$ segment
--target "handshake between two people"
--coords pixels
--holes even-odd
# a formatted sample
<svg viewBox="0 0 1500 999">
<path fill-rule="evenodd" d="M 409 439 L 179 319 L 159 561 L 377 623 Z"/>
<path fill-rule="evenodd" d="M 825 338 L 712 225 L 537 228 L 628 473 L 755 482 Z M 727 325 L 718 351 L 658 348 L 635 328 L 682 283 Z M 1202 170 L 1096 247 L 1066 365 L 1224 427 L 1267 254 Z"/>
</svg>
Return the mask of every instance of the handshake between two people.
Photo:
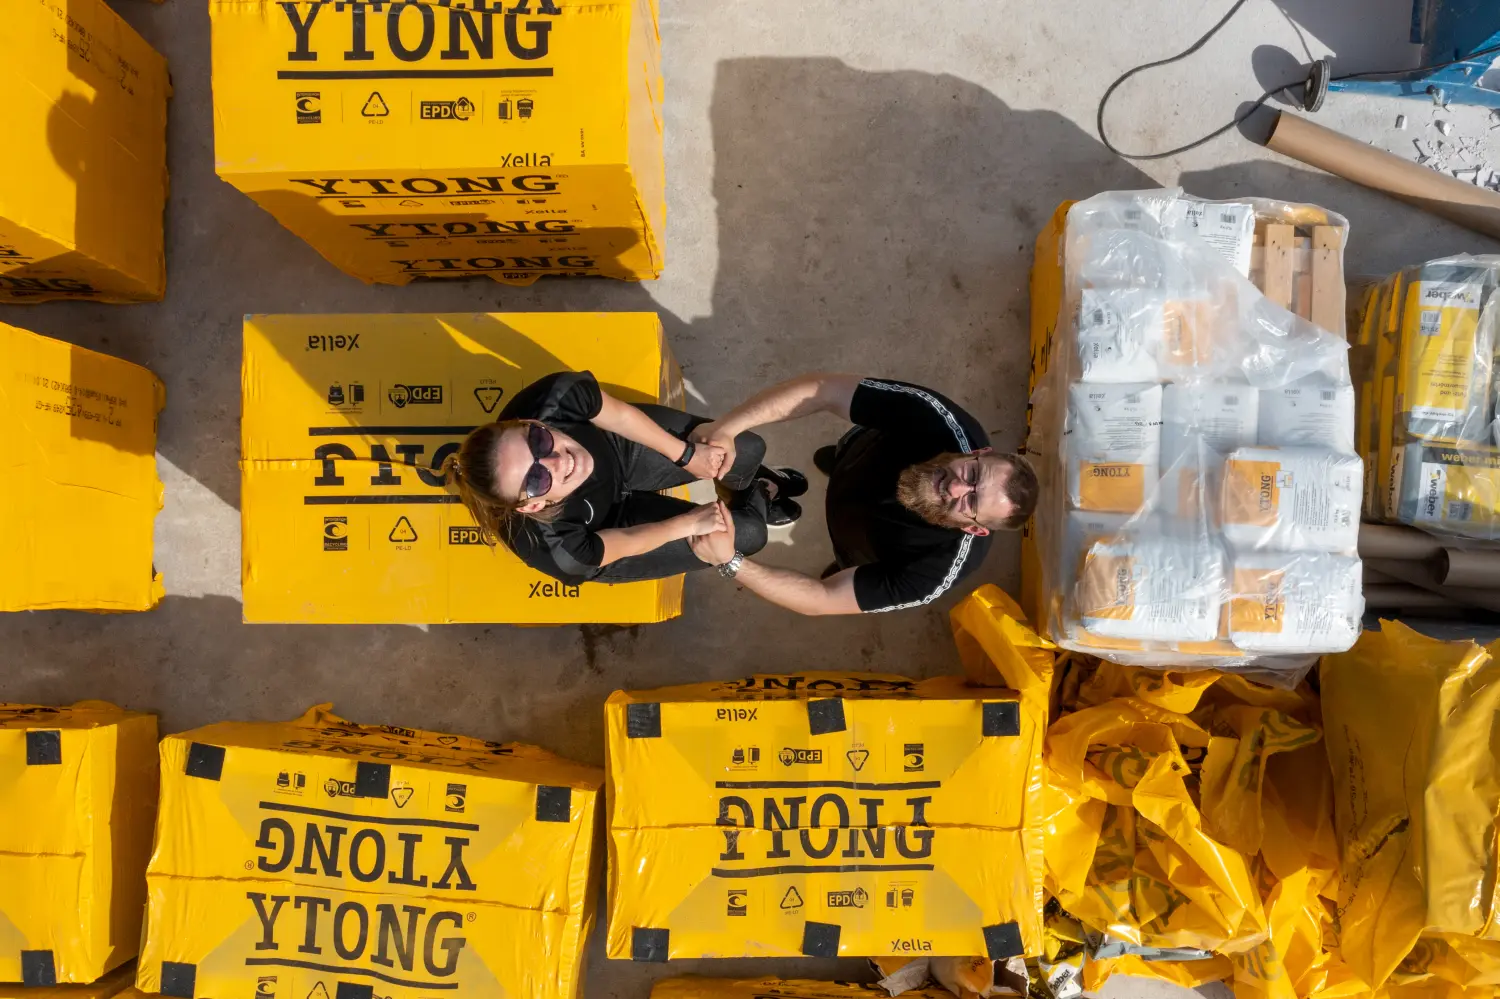
<svg viewBox="0 0 1500 999">
<path fill-rule="evenodd" d="M 721 565 L 730 561 L 735 555 L 735 525 L 727 505 L 721 499 L 700 506 L 689 512 L 681 515 L 687 540 L 694 554 L 702 561 L 711 565 Z"/>
<path fill-rule="evenodd" d="M 684 469 L 698 479 L 711 480 L 721 479 L 733 468 L 737 455 L 734 438 L 717 432 L 718 423 L 712 422 L 700 425 L 689 432 L 687 440 L 694 445 L 694 453 Z"/>
<path fill-rule="evenodd" d="M 728 508 L 722 500 L 700 506 L 697 510 L 683 516 L 691 519 L 694 530 L 687 539 L 693 552 L 700 560 L 711 565 L 721 565 L 730 561 L 735 553 L 735 526 Z M 734 435 L 722 432 L 718 421 L 701 424 L 689 432 L 688 439 L 696 448 L 687 469 L 702 479 L 720 479 L 732 470 L 737 457 Z"/>
</svg>

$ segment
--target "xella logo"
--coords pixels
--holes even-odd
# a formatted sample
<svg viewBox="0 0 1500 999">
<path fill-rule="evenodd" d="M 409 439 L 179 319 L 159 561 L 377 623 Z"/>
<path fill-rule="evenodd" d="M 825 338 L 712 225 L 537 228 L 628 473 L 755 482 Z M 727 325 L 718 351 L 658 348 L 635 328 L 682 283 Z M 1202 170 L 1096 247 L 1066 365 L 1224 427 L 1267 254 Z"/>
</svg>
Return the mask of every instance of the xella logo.
<svg viewBox="0 0 1500 999">
<path fill-rule="evenodd" d="M 404 408 L 408 405 L 426 405 L 441 404 L 443 400 L 443 389 L 441 385 L 409 385 L 397 384 L 392 386 L 388 393 L 388 398 L 399 409 Z"/>
<path fill-rule="evenodd" d="M 795 749 L 788 747 L 782 749 L 777 757 L 783 765 L 790 766 L 797 764 L 821 764 L 823 760 L 823 750 Z"/>
<path fill-rule="evenodd" d="M 827 893 L 827 907 L 832 908 L 864 908 L 868 904 L 869 895 L 862 887 L 851 890 L 831 891 Z"/>
</svg>

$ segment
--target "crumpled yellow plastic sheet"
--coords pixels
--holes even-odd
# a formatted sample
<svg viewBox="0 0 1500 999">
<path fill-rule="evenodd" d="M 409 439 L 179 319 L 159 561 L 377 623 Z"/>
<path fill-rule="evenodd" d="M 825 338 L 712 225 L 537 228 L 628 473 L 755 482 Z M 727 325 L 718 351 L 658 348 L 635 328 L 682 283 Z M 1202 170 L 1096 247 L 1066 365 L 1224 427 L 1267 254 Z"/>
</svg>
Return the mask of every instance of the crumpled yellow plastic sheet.
<svg viewBox="0 0 1500 999">
<path fill-rule="evenodd" d="M 1321 742 L 1318 699 L 1306 685 L 1291 691 L 1260 686 L 1241 677 L 1207 673 L 1167 673 L 1103 662 L 1078 661 L 1061 683 L 1063 715 L 1049 728 L 1045 758 L 1049 776 L 1046 856 L 1048 890 L 1090 933 L 1148 948 L 1192 948 L 1216 952 L 1208 961 L 1160 961 L 1133 954 L 1085 962 L 1082 985 L 1092 991 L 1114 974 L 1143 976 L 1191 988 L 1208 981 L 1232 979 L 1239 999 L 1329 999 L 1366 990 L 1330 952 L 1331 901 L 1338 889 L 1338 847 L 1334 832 L 1331 781 Z"/>
<path fill-rule="evenodd" d="M 1395 999 L 1442 999 L 1466 995 L 1493 995 L 1500 980 L 1500 926 L 1496 926 L 1497 816 L 1500 812 L 1500 642 L 1485 648 L 1470 642 L 1439 642 L 1394 622 L 1383 622 L 1380 632 L 1366 632 L 1350 652 L 1325 657 L 1320 672 L 1339 842 L 1342 846 L 1337 928 L 1342 956 L 1357 979 Z"/>
</svg>

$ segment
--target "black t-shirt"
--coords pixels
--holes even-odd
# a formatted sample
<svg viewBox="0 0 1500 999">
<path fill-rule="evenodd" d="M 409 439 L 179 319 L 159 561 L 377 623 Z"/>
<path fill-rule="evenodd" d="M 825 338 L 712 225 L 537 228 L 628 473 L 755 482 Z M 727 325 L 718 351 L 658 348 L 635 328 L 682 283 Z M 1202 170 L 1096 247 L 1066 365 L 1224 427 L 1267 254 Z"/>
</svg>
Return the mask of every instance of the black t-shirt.
<svg viewBox="0 0 1500 999">
<path fill-rule="evenodd" d="M 930 603 L 982 564 L 993 539 L 931 524 L 903 506 L 895 495 L 901 471 L 945 453 L 968 453 L 989 445 L 988 436 L 975 419 L 941 394 L 919 386 L 883 379 L 865 378 L 856 389 L 850 405 L 851 421 L 857 425 L 843 443 L 827 490 L 827 523 L 840 566 L 858 566 L 853 583 L 859 608 L 865 612 L 898 610 Z"/>
<path fill-rule="evenodd" d="M 610 525 L 618 503 L 624 498 L 621 447 L 618 437 L 593 425 L 604 403 L 602 392 L 593 374 L 586 372 L 557 372 L 534 381 L 514 396 L 500 414 L 500 420 L 534 419 L 575 439 L 594 459 L 594 471 L 564 502 L 556 519 L 545 523 L 526 517 L 519 517 L 507 543 L 526 565 L 568 583 L 583 583 L 599 573 L 605 547 L 595 532 Z"/>
</svg>

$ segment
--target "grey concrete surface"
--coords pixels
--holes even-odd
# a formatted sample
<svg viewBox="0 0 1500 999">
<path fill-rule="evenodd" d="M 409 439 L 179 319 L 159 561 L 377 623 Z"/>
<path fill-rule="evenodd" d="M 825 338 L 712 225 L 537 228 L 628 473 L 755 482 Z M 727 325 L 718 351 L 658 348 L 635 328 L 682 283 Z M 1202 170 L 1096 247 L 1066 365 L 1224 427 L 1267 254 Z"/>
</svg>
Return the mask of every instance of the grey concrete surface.
<svg viewBox="0 0 1500 999">
<path fill-rule="evenodd" d="M 643 628 L 374 627 L 248 626 L 240 623 L 238 475 L 240 316 L 248 312 L 658 310 L 703 412 L 719 413 L 762 384 L 811 368 L 850 369 L 926 382 L 965 402 L 1008 448 L 1021 443 L 1026 398 L 1028 273 L 1034 236 L 1059 201 L 1113 189 L 1181 184 L 1200 196 L 1261 195 L 1320 203 L 1352 219 L 1348 271 L 1373 274 L 1448 252 L 1500 252 L 1486 239 L 1268 153 L 1235 133 L 1175 159 L 1135 164 L 1109 154 L 1093 132 L 1095 101 L 1118 72 L 1180 48 L 1220 17 L 1226 0 L 962 0 L 916 5 L 904 0 L 817 4 L 732 0 L 662 0 L 670 213 L 665 278 L 646 285 L 574 280 L 513 289 L 483 281 L 402 288 L 368 287 L 342 274 L 214 174 L 208 16 L 203 2 L 118 0 L 117 7 L 170 59 L 176 91 L 170 114 L 169 294 L 162 304 L 0 306 L 0 320 L 122 356 L 154 368 L 169 388 L 158 448 L 168 498 L 157 529 L 157 559 L 170 594 L 155 612 L 130 617 L 46 612 L 0 618 L 0 699 L 49 703 L 96 697 L 159 712 L 167 732 L 222 719 L 287 719 L 316 701 L 332 701 L 346 717 L 535 742 L 583 761 L 602 761 L 601 703 L 610 691 L 786 669 L 841 668 L 932 675 L 955 668 L 944 602 L 921 611 L 818 621 L 783 613 L 709 574 L 691 582 L 680 620 Z M 1410 58 L 1405 0 L 1256 0 L 1194 61 L 1131 82 L 1112 108 L 1113 136 L 1131 150 L 1159 147 L 1205 132 L 1271 84 L 1300 75 L 1299 60 L 1329 51 L 1359 69 Z M 652 978 L 684 971 L 864 976 L 859 962 L 731 962 L 648 968 L 603 960 L 596 932 L 587 995 L 642 999 Z M 1397 148 L 1410 144 L 1390 123 L 1411 103 L 1333 96 L 1318 120 Z M 829 559 L 816 481 L 805 519 L 767 559 L 815 572 Z M 831 419 L 769 430 L 775 459 L 810 469 L 810 452 L 842 430 Z M 1017 584 L 1017 541 L 1003 538 L 977 581 Z M 1112 985 L 1110 992 L 1139 994 L 1150 987 Z"/>
</svg>

